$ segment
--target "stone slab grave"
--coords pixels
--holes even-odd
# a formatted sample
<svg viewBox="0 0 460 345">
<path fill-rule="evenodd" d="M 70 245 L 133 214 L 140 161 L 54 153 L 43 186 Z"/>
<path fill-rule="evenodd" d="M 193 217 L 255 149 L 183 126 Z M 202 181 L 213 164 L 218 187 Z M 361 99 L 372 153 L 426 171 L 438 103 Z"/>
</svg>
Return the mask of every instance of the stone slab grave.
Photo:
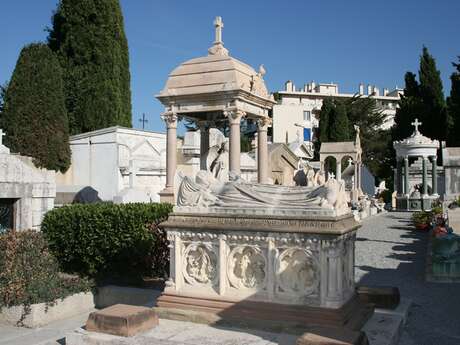
<svg viewBox="0 0 460 345">
<path fill-rule="evenodd" d="M 153 309 L 144 307 L 121 304 L 117 304 L 110 307 L 94 312 L 90 314 L 86 323 L 86 330 L 92 332 L 96 332 L 128 337 L 151 329 L 158 325 L 158 318 Z"/>
</svg>

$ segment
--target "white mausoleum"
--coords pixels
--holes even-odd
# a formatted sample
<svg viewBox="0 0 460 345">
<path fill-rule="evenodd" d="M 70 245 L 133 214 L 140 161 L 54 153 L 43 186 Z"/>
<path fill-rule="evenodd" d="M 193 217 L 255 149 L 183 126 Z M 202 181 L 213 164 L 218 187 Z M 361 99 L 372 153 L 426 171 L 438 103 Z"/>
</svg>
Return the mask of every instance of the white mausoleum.
<svg viewBox="0 0 460 345">
<path fill-rule="evenodd" d="M 65 174 L 59 174 L 57 179 L 58 191 L 67 192 L 77 192 L 84 187 L 89 186 L 95 189 L 102 200 L 119 202 L 140 201 L 159 201 L 158 192 L 164 188 L 166 175 L 166 137 L 164 133 L 153 132 L 116 126 L 76 135 L 70 137 L 70 144 L 72 155 L 71 166 Z"/>
</svg>

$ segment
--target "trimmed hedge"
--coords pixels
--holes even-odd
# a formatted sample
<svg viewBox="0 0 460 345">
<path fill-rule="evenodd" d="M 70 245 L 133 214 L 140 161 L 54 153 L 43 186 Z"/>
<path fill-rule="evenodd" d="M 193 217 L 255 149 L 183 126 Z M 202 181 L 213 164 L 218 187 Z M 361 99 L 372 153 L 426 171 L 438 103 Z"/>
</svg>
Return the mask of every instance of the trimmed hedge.
<svg viewBox="0 0 460 345">
<path fill-rule="evenodd" d="M 39 303 L 47 303 L 51 306 L 55 300 L 83 291 L 90 291 L 93 286 L 89 280 L 75 276 L 65 275 L 59 272 L 59 266 L 57 261 L 50 253 L 45 239 L 42 233 L 31 230 L 23 231 L 16 231 L 10 230 L 0 235 L 0 308 L 23 305 L 27 308 L 32 304 Z"/>
<path fill-rule="evenodd" d="M 165 232 L 158 227 L 159 223 L 167 219 L 168 214 L 172 211 L 172 204 L 151 204 L 137 203 L 116 205 L 111 203 L 96 203 L 94 204 L 74 204 L 51 210 L 45 216 L 41 228 L 47 239 L 51 250 L 58 260 L 62 268 L 67 272 L 77 273 L 89 276 L 98 276 L 108 274 L 130 274 L 134 273 L 155 275 L 163 278 L 167 273 L 167 254 L 168 250 Z"/>
</svg>

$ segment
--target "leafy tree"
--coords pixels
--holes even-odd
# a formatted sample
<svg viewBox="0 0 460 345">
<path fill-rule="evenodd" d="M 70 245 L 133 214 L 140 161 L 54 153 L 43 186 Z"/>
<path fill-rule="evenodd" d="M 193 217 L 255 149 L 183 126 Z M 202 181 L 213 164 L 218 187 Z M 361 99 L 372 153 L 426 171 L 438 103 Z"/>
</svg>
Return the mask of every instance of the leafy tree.
<svg viewBox="0 0 460 345">
<path fill-rule="evenodd" d="M 451 122 L 448 117 L 441 78 L 439 70 L 437 70 L 435 60 L 429 53 L 427 47 L 423 47 L 422 56 L 421 54 L 420 61 L 419 77 L 420 83 L 420 98 L 423 106 L 421 110 L 422 127 L 423 134 L 431 138 L 441 140 L 445 140 L 447 137 L 448 128 L 451 127 Z"/>
<path fill-rule="evenodd" d="M 330 141 L 338 142 L 341 141 L 347 141 L 350 139 L 349 130 L 349 123 L 346 108 L 344 102 L 337 101 L 331 116 L 329 120 L 330 122 L 329 137 Z"/>
<path fill-rule="evenodd" d="M 391 154 L 389 154 L 389 148 L 391 148 L 391 138 L 390 131 L 381 128 L 387 118 L 378 107 L 375 99 L 358 95 L 346 100 L 336 99 L 326 99 L 323 103 L 320 114 L 319 135 L 319 142 L 338 141 L 349 141 L 354 140 L 355 131 L 354 126 L 357 125 L 360 127 L 360 133 L 361 145 L 363 149 L 363 162 L 378 179 L 390 179 L 392 174 L 391 169 Z M 317 148 L 319 151 L 320 143 Z"/>
<path fill-rule="evenodd" d="M 49 31 L 48 43 L 51 49 L 57 53 L 65 72 L 64 76 L 66 100 L 66 106 L 68 111 L 71 134 L 84 132 L 115 125 L 131 127 L 131 102 L 129 61 L 127 40 L 124 31 L 123 17 L 118 0 L 61 0 L 52 18 L 52 27 Z"/>
<path fill-rule="evenodd" d="M 449 131 L 448 142 L 449 146 L 460 146 L 460 63 L 452 63 L 456 70 L 450 77 L 451 81 L 451 88 L 450 95 L 447 100 L 448 111 L 452 124 L 451 130 Z M 458 58 L 460 62 L 460 55 Z"/>
<path fill-rule="evenodd" d="M 12 151 L 33 157 L 37 166 L 65 172 L 70 164 L 70 152 L 68 136 L 68 122 L 63 91 L 62 70 L 58 60 L 46 44 L 36 43 L 24 47 L 21 52 L 10 82 L 4 96 L 4 105 L 0 125 L 7 133 L 6 142 Z"/>
</svg>

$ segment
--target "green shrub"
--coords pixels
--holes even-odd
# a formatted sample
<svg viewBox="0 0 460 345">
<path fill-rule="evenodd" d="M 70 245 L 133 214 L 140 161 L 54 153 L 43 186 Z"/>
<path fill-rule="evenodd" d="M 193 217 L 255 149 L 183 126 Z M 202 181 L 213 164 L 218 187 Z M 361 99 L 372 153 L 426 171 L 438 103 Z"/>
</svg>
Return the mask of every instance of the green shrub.
<svg viewBox="0 0 460 345">
<path fill-rule="evenodd" d="M 42 233 L 31 230 L 23 231 L 10 231 L 0 234 L 0 307 L 7 307 L 19 305 L 29 306 L 36 303 L 47 303 L 52 304 L 54 300 L 84 291 L 88 291 L 93 287 L 90 281 L 74 276 L 63 275 L 59 271 L 59 266 L 57 261 L 50 253 L 45 239 Z"/>
<path fill-rule="evenodd" d="M 55 209 L 47 213 L 42 223 L 42 230 L 48 240 L 50 248 L 66 272 L 74 272 L 93 277 L 108 274 L 130 274 L 134 272 L 142 274 L 155 274 L 164 277 L 168 267 L 164 258 L 168 251 L 167 243 L 164 231 L 158 228 L 158 224 L 166 219 L 173 207 L 169 204 L 127 204 L 119 205 L 108 203 L 97 203 L 95 204 L 74 204 Z"/>
</svg>

